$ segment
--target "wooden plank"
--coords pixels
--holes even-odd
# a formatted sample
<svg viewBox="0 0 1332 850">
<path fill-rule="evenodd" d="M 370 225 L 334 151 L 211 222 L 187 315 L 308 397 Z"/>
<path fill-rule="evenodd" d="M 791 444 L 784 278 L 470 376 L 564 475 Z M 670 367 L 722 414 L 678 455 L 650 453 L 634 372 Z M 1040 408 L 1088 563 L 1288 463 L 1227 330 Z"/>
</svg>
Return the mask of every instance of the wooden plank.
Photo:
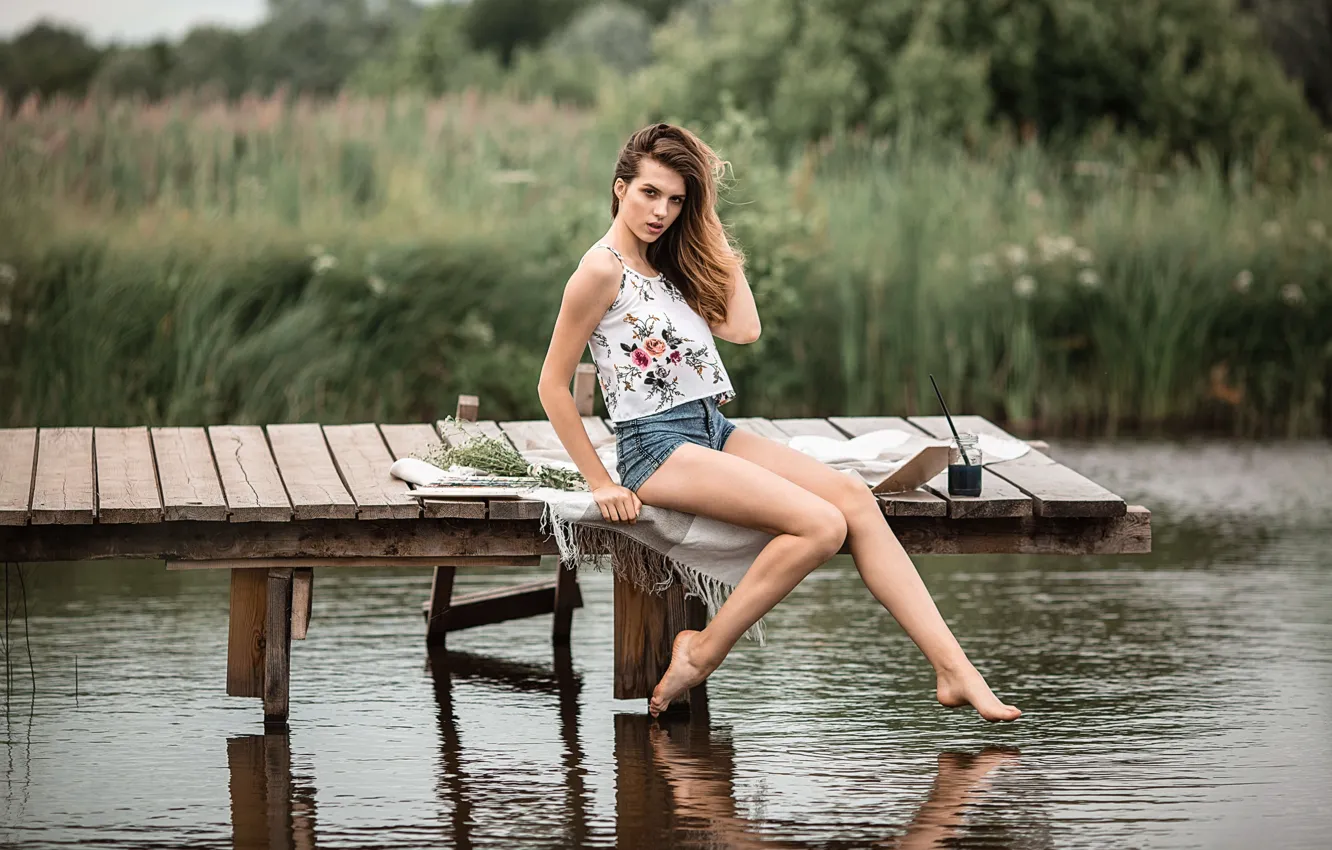
<svg viewBox="0 0 1332 850">
<path fill-rule="evenodd" d="M 497 423 L 489 420 L 477 421 L 462 421 L 456 420 L 439 420 L 436 424 L 439 438 L 449 445 L 454 447 L 462 445 L 471 437 L 477 435 L 490 437 L 496 439 L 505 440 L 504 435 Z"/>
<path fill-rule="evenodd" d="M 422 508 L 410 494 L 410 488 L 407 483 L 389 474 L 394 459 L 375 424 L 361 424 L 324 427 L 323 431 L 337 468 L 357 505 L 357 515 L 363 519 L 413 518 L 421 515 Z"/>
<path fill-rule="evenodd" d="M 35 428 L 0 429 L 0 525 L 25 525 L 28 520 L 36 466 L 37 432 Z"/>
<path fill-rule="evenodd" d="M 277 568 L 349 567 L 362 568 L 407 567 L 430 567 L 439 565 L 475 567 L 498 566 L 540 566 L 542 556 L 536 555 L 517 556 L 432 557 L 288 558 L 272 558 L 185 560 L 167 560 L 166 565 L 168 570 L 238 569 Z"/>
<path fill-rule="evenodd" d="M 767 419 L 759 417 L 736 417 L 729 420 L 740 429 L 786 444 L 791 435 Z"/>
<path fill-rule="evenodd" d="M 441 437 L 430 424 L 422 424 L 382 425 L 378 426 L 395 459 L 422 456 L 430 449 L 440 443 Z M 428 517 L 448 517 L 470 519 L 486 519 L 488 506 L 484 500 L 430 500 L 423 505 L 423 516 Z"/>
<path fill-rule="evenodd" d="M 423 518 L 416 520 L 315 520 L 285 523 L 238 523 L 186 522 L 112 526 L 0 527 L 0 552 L 11 560 L 25 562 L 136 558 L 163 560 L 188 560 L 270 558 L 446 557 L 542 555 L 559 553 L 553 538 L 541 532 L 539 522 L 495 520 L 465 521 Z"/>
<path fill-rule="evenodd" d="M 946 470 L 926 483 L 925 488 L 945 501 L 947 505 L 947 516 L 954 519 L 992 517 L 1019 517 L 1033 515 L 1032 498 L 1008 482 L 992 477 L 983 482 L 982 494 L 978 497 L 953 496 L 948 493 Z M 910 433 L 934 437 L 906 420 L 896 417 L 839 417 L 838 421 L 846 424 L 849 433 L 861 434 L 884 428 L 903 430 Z M 882 424 L 886 421 L 893 424 Z"/>
<path fill-rule="evenodd" d="M 305 640 L 312 613 L 313 568 L 305 567 L 292 570 L 292 606 L 291 635 L 292 639 Z"/>
<path fill-rule="evenodd" d="M 886 428 L 899 428 L 910 432 L 910 428 L 904 421 L 894 417 L 850 418 L 840 417 L 826 420 L 792 419 L 783 420 L 782 430 L 793 435 L 808 433 L 818 436 L 845 438 L 847 434 L 854 436 Z M 948 511 L 946 500 L 931 492 L 919 489 L 895 493 L 875 494 L 883 508 L 885 516 L 946 516 Z"/>
<path fill-rule="evenodd" d="M 1100 555 L 1117 554 L 1148 554 L 1151 550 L 1151 512 L 1140 506 L 1129 506 L 1122 517 L 1057 518 L 1041 517 L 971 519 L 964 522 L 922 518 L 889 518 L 889 523 L 907 552 L 913 554 L 969 555 L 976 554 Z"/>
<path fill-rule="evenodd" d="M 555 612 L 556 580 L 547 579 L 454 597 L 449 605 L 440 616 L 445 631 L 453 631 Z M 575 588 L 573 599 L 569 603 L 572 608 L 582 607 L 582 599 Z"/>
<path fill-rule="evenodd" d="M 949 496 L 947 492 L 947 474 L 946 470 L 925 485 L 926 490 L 947 501 L 948 510 L 947 515 L 952 518 L 1007 517 L 1029 516 L 1032 512 L 1031 498 L 1007 482 L 991 479 L 985 482 L 982 496 L 974 498 Z M 780 419 L 772 422 L 792 434 L 806 434 L 844 439 L 842 432 L 825 419 Z M 925 433 L 911 425 L 911 432 Z"/>
<path fill-rule="evenodd" d="M 1009 482 L 1031 497 L 1035 515 L 1049 517 L 1110 517 L 1123 516 L 1127 510 L 1124 500 L 1100 485 L 1033 449 L 1017 459 L 984 464 L 987 479 L 996 476 Z M 952 417 L 959 432 L 969 432 L 1011 439 L 1016 439 L 982 417 L 965 415 Z M 942 439 L 951 438 L 951 431 L 944 416 L 920 416 L 911 418 L 911 422 L 926 432 Z"/>
<path fill-rule="evenodd" d="M 267 615 L 267 569 L 233 569 L 231 573 L 226 693 L 231 696 L 263 698 L 264 644 L 264 632 Z"/>
<path fill-rule="evenodd" d="M 37 562 L 131 558 L 166 560 L 202 560 L 220 558 L 470 557 L 476 555 L 557 555 L 555 540 L 542 532 L 538 521 L 422 519 L 389 521 L 319 520 L 296 523 L 226 523 L 192 522 L 110 526 L 98 525 L 0 527 L 0 553 L 10 561 Z M 1135 507 L 1123 518 L 1003 518 L 960 521 L 939 517 L 888 517 L 889 523 L 910 554 L 971 554 L 989 552 L 1004 554 L 1136 554 L 1150 549 L 1150 512 Z M 913 540 L 902 539 L 908 533 L 915 535 Z"/>
<path fill-rule="evenodd" d="M 296 520 L 352 518 L 356 517 L 356 503 L 344 485 L 330 454 L 320 426 L 312 423 L 268 425 L 267 432 L 273 455 L 290 500 Z"/>
<path fill-rule="evenodd" d="M 159 491 L 150 438 L 146 427 L 114 428 L 98 428 L 94 432 L 99 522 L 108 523 L 137 523 L 162 521 L 164 511 Z"/>
<path fill-rule="evenodd" d="M 231 522 L 284 522 L 292 519 L 292 508 L 262 429 L 257 426 L 210 426 L 208 434 L 227 505 Z"/>
<path fill-rule="evenodd" d="M 264 648 L 264 689 L 263 693 L 265 725 L 285 725 L 289 711 L 290 658 L 293 571 L 289 569 L 268 569 L 267 574 L 267 605 Z"/>
<path fill-rule="evenodd" d="M 38 434 L 37 459 L 31 509 L 32 524 L 92 524 L 96 509 L 93 441 L 93 428 L 42 428 Z"/>
<path fill-rule="evenodd" d="M 202 428 L 173 428 L 151 428 L 151 435 L 166 521 L 190 520 L 226 521 L 229 514 L 206 431 Z"/>
</svg>

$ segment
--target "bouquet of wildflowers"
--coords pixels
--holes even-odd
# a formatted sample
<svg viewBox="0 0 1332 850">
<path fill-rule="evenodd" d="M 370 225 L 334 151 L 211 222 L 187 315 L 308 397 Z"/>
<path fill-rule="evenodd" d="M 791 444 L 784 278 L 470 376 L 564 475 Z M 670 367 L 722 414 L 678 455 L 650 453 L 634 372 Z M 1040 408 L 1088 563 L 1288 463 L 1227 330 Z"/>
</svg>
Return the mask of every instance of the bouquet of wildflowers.
<svg viewBox="0 0 1332 850">
<path fill-rule="evenodd" d="M 588 485 L 580 472 L 564 468 L 530 463 L 506 441 L 477 434 L 455 447 L 442 442 L 427 452 L 419 459 L 445 470 L 456 465 L 477 469 L 498 477 L 490 478 L 468 476 L 465 483 L 493 486 L 529 487 L 538 485 L 565 490 L 588 490 Z M 453 417 L 445 417 L 446 424 L 459 422 Z"/>
</svg>

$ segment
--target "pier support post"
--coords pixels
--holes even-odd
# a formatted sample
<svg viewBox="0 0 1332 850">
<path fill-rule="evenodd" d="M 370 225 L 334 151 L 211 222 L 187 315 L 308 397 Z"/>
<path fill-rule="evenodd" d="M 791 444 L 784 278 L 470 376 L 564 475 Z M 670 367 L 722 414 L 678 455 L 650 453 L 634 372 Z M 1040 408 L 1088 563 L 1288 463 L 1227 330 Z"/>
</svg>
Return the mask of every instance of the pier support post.
<svg viewBox="0 0 1332 850">
<path fill-rule="evenodd" d="M 648 698 L 670 663 L 672 641 L 683 629 L 703 629 L 706 624 L 706 610 L 701 600 L 685 597 L 684 588 L 676 583 L 661 595 L 647 593 L 616 574 L 614 581 L 614 697 L 618 699 Z M 670 712 L 706 710 L 706 682 L 681 695 L 670 707 Z"/>
<path fill-rule="evenodd" d="M 286 727 L 289 709 L 289 691 L 293 570 L 289 568 L 272 568 L 267 571 L 267 609 L 264 648 L 264 686 L 263 695 L 266 726 Z"/>
</svg>

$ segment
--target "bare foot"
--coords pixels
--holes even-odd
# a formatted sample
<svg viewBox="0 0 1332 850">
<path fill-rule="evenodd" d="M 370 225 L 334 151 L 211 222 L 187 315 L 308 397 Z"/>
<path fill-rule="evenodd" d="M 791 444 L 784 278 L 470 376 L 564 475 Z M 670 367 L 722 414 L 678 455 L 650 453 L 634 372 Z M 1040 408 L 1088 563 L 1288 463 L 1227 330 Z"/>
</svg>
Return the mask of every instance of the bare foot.
<svg viewBox="0 0 1332 850">
<path fill-rule="evenodd" d="M 966 669 L 955 671 L 942 671 L 937 674 L 937 687 L 936 694 L 939 702 L 946 707 L 958 707 L 969 704 L 976 708 L 983 718 L 991 722 L 1015 720 L 1022 712 L 1013 706 L 1002 703 L 993 693 L 981 675 L 974 667 L 967 665 Z"/>
<path fill-rule="evenodd" d="M 695 630 L 683 630 L 677 634 L 673 642 L 671 663 L 660 681 L 654 689 L 649 705 L 649 712 L 654 717 L 665 711 L 676 697 L 703 681 L 712 671 L 696 663 L 690 657 L 689 648 L 694 636 L 699 633 Z"/>
</svg>

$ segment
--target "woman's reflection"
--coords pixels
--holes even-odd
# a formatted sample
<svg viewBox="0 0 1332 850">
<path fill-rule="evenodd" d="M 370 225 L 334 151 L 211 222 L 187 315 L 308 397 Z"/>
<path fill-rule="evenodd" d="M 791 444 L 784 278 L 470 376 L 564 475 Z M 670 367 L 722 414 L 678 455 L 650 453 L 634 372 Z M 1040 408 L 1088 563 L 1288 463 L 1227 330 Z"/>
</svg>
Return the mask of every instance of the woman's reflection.
<svg viewBox="0 0 1332 850">
<path fill-rule="evenodd" d="M 752 848 L 796 848 L 810 845 L 760 834 L 758 825 L 739 814 L 733 791 L 734 755 L 729 733 L 711 730 L 697 719 L 660 722 L 638 715 L 616 716 L 617 800 L 617 847 L 633 848 L 658 846 Z M 931 792 L 901 835 L 875 842 L 868 846 L 906 848 L 934 848 L 957 836 L 966 809 L 975 803 L 988 787 L 995 769 L 1018 758 L 1017 749 L 988 748 L 976 754 L 950 752 L 941 754 Z"/>
</svg>

